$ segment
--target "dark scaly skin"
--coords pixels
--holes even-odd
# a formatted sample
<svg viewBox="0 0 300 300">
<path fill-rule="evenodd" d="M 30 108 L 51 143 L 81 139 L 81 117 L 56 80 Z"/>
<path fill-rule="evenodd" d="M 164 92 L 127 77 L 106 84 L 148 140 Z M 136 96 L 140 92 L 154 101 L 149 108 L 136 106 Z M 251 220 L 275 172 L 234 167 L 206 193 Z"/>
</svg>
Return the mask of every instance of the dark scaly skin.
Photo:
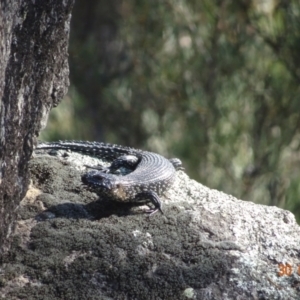
<svg viewBox="0 0 300 300">
<path fill-rule="evenodd" d="M 161 207 L 161 202 L 159 196 L 169 189 L 175 180 L 176 170 L 182 169 L 180 159 L 174 159 L 169 160 L 158 154 L 118 145 L 97 142 L 69 141 L 59 141 L 61 142 L 45 143 L 39 144 L 36 149 L 62 149 L 69 150 L 112 161 L 111 167 L 106 169 L 100 169 L 96 167 L 89 167 L 95 170 L 85 173 L 82 177 L 83 183 L 99 194 L 105 194 L 116 201 L 127 202 L 151 202 L 156 206 L 154 210 L 148 211 L 152 214 L 159 210 L 162 212 Z M 133 172 L 123 176 L 110 173 L 122 166 L 129 167 Z"/>
</svg>

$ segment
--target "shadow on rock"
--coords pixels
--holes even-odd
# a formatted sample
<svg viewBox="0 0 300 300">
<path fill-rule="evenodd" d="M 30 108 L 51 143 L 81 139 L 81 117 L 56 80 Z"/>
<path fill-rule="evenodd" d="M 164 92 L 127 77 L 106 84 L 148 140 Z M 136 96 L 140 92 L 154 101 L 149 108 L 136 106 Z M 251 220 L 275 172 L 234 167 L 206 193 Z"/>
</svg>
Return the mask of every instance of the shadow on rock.
<svg viewBox="0 0 300 300">
<path fill-rule="evenodd" d="M 104 218 L 114 215 L 121 217 L 136 214 L 143 214 L 148 215 L 144 212 L 137 212 L 132 210 L 132 208 L 141 205 L 134 203 L 121 203 L 113 201 L 106 199 L 100 199 L 87 204 L 81 204 L 68 202 L 51 206 L 46 210 L 36 216 L 36 221 L 43 221 L 49 219 L 59 218 L 76 219 L 87 219 L 98 220 Z"/>
</svg>

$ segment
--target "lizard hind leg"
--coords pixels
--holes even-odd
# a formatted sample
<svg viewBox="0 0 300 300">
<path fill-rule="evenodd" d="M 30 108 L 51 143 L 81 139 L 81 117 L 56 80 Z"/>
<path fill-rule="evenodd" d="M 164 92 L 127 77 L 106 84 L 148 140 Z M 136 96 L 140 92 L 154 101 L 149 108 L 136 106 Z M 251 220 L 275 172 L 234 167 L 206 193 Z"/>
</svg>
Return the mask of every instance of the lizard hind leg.
<svg viewBox="0 0 300 300">
<path fill-rule="evenodd" d="M 182 163 L 180 159 L 176 158 L 172 158 L 168 160 L 172 163 L 172 164 L 176 170 L 184 170 L 184 166 L 183 168 Z"/>
<path fill-rule="evenodd" d="M 150 209 L 150 210 L 146 212 L 150 214 L 148 215 L 152 215 L 159 211 L 163 214 L 162 208 L 162 204 L 160 199 L 156 192 L 152 191 L 147 191 L 139 193 L 135 196 L 135 201 L 143 201 L 150 202 L 154 205 L 154 209 Z"/>
<path fill-rule="evenodd" d="M 135 169 L 140 161 L 140 160 L 137 156 L 131 155 L 122 155 L 114 160 L 109 168 L 111 173 L 113 173 L 115 172 L 122 167 L 124 167 L 132 171 Z"/>
<path fill-rule="evenodd" d="M 112 161 L 111 165 L 108 167 L 98 166 L 94 166 L 84 165 L 88 168 L 101 171 L 101 172 L 106 173 L 118 174 L 120 172 L 116 172 L 122 167 L 123 167 L 131 171 L 133 171 L 137 166 L 140 160 L 138 157 L 131 155 L 123 155 L 119 157 Z"/>
</svg>

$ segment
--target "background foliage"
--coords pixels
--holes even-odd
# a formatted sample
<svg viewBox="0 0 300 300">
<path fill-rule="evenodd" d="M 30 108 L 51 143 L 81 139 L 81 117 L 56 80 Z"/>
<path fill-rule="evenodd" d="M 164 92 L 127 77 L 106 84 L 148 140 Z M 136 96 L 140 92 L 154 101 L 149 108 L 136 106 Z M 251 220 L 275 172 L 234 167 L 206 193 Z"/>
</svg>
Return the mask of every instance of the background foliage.
<svg viewBox="0 0 300 300">
<path fill-rule="evenodd" d="M 212 188 L 218 189 L 243 199 L 286 208 L 294 212 L 299 220 L 300 216 L 300 170 L 300 133 L 299 128 L 300 90 L 300 2 L 296 0 L 234 0 L 168 0 L 164 1 L 112 0 L 108 2 L 104 0 L 77 1 L 73 15 L 70 44 L 71 87 L 68 96 L 58 108 L 53 111 L 48 128 L 42 136 L 46 139 L 85 139 L 105 141 L 152 150 L 167 156 L 176 156 L 182 159 L 188 174 L 193 178 Z"/>
</svg>

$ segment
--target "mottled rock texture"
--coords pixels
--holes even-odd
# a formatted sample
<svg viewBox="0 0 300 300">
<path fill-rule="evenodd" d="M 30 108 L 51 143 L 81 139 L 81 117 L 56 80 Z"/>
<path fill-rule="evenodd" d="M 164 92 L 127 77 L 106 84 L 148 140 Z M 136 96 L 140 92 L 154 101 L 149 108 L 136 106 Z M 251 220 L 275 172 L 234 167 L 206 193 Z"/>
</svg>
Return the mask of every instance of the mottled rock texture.
<svg viewBox="0 0 300 300">
<path fill-rule="evenodd" d="M 72 152 L 58 151 L 50 155 L 41 153 L 33 158 L 30 163 L 32 178 L 32 184 L 18 210 L 18 219 L 11 250 L 4 259 L 0 277 L 2 287 L 0 295 L 7 299 L 165 299 L 300 299 L 300 278 L 298 268 L 300 264 L 300 229 L 291 213 L 275 207 L 269 207 L 239 200 L 233 197 L 206 187 L 192 180 L 182 171 L 178 172 L 175 184 L 163 199 L 164 215 L 157 213 L 149 218 L 144 212 L 148 208 L 127 204 L 112 202 L 85 189 L 80 180 L 86 164 L 97 164 L 102 162 Z"/>
</svg>

